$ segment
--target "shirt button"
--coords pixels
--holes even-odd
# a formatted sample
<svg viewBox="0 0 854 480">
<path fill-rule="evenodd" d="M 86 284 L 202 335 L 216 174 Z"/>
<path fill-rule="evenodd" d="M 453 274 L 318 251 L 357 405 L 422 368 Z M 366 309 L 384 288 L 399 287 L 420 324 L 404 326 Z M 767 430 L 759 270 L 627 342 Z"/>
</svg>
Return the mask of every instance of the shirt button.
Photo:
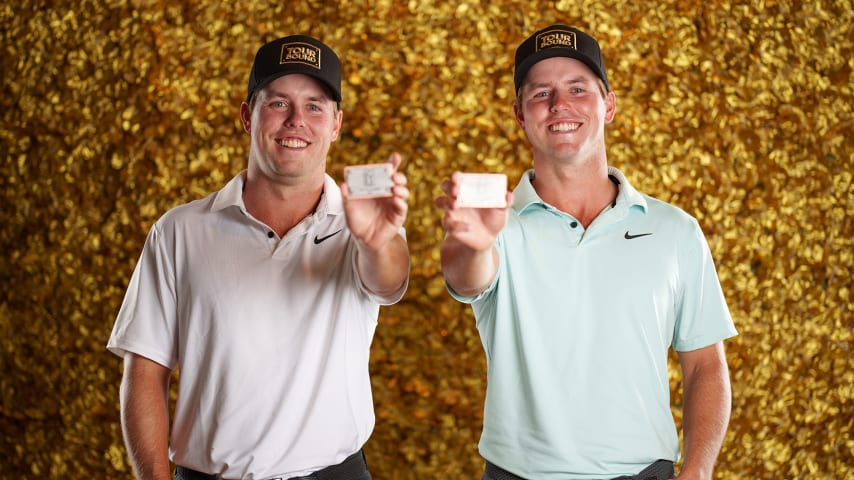
<svg viewBox="0 0 854 480">
<path fill-rule="evenodd" d="M 578 225 L 579 224 L 575 221 L 574 221 L 570 223 L 571 228 L 573 228 L 573 229 L 577 227 Z"/>
<path fill-rule="evenodd" d="M 275 235 L 274 232 L 270 231 L 268 231 L 267 236 L 272 239 Z"/>
</svg>

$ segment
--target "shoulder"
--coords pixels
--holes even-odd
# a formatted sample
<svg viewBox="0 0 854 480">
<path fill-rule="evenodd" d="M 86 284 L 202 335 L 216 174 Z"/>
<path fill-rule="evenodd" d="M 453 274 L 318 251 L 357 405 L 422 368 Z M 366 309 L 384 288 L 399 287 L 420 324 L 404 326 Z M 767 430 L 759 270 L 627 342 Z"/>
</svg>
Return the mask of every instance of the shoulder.
<svg viewBox="0 0 854 480">
<path fill-rule="evenodd" d="M 194 218 L 200 214 L 211 210 L 212 203 L 217 193 L 213 193 L 201 199 L 193 200 L 170 208 L 161 216 L 158 222 L 171 223 L 185 221 Z"/>
<path fill-rule="evenodd" d="M 666 202 L 646 194 L 642 194 L 647 203 L 647 213 L 651 219 L 664 223 L 677 230 L 690 231 L 700 228 L 695 217 L 676 205 Z"/>
<path fill-rule="evenodd" d="M 196 226 L 203 222 L 206 214 L 215 213 L 212 207 L 217 194 L 213 193 L 204 198 L 191 201 L 173 207 L 166 211 L 153 225 L 153 229 L 161 232 L 166 231 L 172 231 L 189 227 Z"/>
<path fill-rule="evenodd" d="M 244 211 L 242 195 L 246 172 L 245 170 L 240 172 L 219 190 L 199 199 L 189 201 L 171 208 L 161 216 L 156 225 L 161 227 L 199 221 L 206 214 L 235 209 L 239 211 Z"/>
</svg>

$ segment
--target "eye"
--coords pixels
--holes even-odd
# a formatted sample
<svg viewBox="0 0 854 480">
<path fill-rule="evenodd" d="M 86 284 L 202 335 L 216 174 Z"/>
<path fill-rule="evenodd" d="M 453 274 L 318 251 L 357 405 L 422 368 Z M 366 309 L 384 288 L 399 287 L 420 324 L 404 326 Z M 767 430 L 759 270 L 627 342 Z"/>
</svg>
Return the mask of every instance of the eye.
<svg viewBox="0 0 854 480">
<path fill-rule="evenodd" d="M 534 93 L 533 97 L 536 98 L 540 98 L 547 97 L 549 94 L 549 92 L 545 90 L 541 90 L 543 91 L 538 91 Z"/>
<path fill-rule="evenodd" d="M 576 94 L 581 94 L 585 92 L 585 91 L 583 88 L 579 87 L 572 87 L 570 90 L 571 93 Z"/>
</svg>

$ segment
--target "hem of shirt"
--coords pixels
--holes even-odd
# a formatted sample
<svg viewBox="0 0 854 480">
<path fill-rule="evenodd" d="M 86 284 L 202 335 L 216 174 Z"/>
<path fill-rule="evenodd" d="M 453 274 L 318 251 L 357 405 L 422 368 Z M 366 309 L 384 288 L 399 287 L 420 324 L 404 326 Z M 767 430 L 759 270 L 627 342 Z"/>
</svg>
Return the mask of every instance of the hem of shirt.
<svg viewBox="0 0 854 480">
<path fill-rule="evenodd" d="M 155 362 L 166 368 L 172 369 L 169 359 L 166 359 L 161 355 L 155 352 L 150 349 L 140 345 L 135 345 L 131 343 L 118 341 L 112 341 L 106 346 L 107 350 L 116 355 L 123 358 L 129 353 L 133 353 L 134 354 Z"/>
<path fill-rule="evenodd" d="M 679 344 L 678 347 L 674 345 L 672 349 L 676 352 L 689 352 L 705 348 L 734 337 L 739 334 L 735 331 L 731 331 L 724 335 L 710 338 L 711 339 L 699 339 L 689 342 L 684 342 Z"/>
</svg>

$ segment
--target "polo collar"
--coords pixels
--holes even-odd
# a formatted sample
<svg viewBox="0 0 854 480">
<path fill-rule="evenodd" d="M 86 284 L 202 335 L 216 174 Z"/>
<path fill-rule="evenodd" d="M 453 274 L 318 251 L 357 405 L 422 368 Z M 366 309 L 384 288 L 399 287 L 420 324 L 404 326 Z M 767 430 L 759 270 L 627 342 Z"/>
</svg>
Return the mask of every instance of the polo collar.
<svg viewBox="0 0 854 480">
<path fill-rule="evenodd" d="M 212 211 L 219 211 L 231 207 L 237 207 L 241 212 L 246 213 L 246 210 L 242 195 L 247 171 L 243 170 L 227 183 L 215 196 L 212 206 Z M 331 176 L 324 174 L 324 181 L 323 192 L 319 203 L 314 213 L 315 216 L 321 218 L 327 215 L 338 215 L 343 214 L 343 198 L 337 184 Z"/>
<path fill-rule="evenodd" d="M 647 208 L 647 202 L 643 195 L 638 192 L 628 181 L 622 172 L 612 166 L 608 166 L 608 172 L 609 176 L 618 186 L 618 194 L 613 208 L 623 210 L 627 210 L 631 207 L 636 205 L 646 212 Z M 539 196 L 531 183 L 534 177 L 534 169 L 529 169 L 523 173 L 519 183 L 514 190 L 514 199 L 512 203 L 512 208 L 520 214 L 524 213 L 528 209 L 536 205 L 543 207 L 549 207 Z"/>
</svg>

